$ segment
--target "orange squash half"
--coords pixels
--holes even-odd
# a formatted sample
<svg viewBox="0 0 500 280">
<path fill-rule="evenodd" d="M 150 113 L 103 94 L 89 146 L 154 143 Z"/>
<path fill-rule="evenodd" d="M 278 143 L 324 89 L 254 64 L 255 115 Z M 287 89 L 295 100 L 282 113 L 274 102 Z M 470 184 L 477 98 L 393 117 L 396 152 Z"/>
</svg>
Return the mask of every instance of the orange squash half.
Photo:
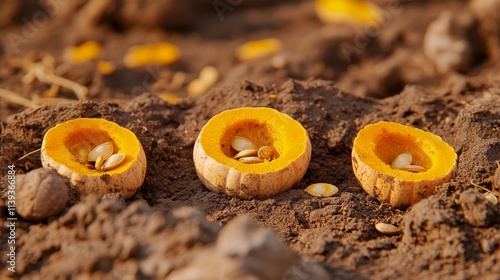
<svg viewBox="0 0 500 280">
<path fill-rule="evenodd" d="M 451 180 L 456 169 L 457 156 L 453 148 L 436 135 L 419 129 L 392 122 L 381 122 L 365 126 L 358 134 L 355 139 L 352 151 L 352 163 L 354 174 L 365 191 L 382 202 L 387 202 L 396 207 L 409 206 L 434 193 L 435 187 Z M 413 164 L 424 167 L 426 171 L 416 173 L 392 168 L 391 163 L 401 153 L 410 153 L 413 157 Z"/>
<path fill-rule="evenodd" d="M 107 193 L 120 192 L 125 199 L 131 197 L 143 183 L 145 176 L 147 163 L 145 154 L 141 144 L 135 134 L 129 130 L 113 122 L 102 119 L 84 118 L 79 118 L 59 124 L 48 130 L 44 137 L 41 150 L 41 158 L 43 166 L 54 170 L 63 176 L 69 178 L 71 185 L 77 189 L 81 195 L 96 193 L 103 195 Z M 118 153 L 126 155 L 124 161 L 116 167 L 107 171 L 99 171 L 88 167 L 78 159 L 78 155 L 81 150 L 89 151 L 98 145 L 106 142 L 111 142 L 113 149 L 113 153 Z"/>
<path fill-rule="evenodd" d="M 300 181 L 307 169 L 310 161 L 312 148 L 307 132 L 301 124 L 287 115 L 270 108 L 253 108 L 246 107 L 242 108 L 224 111 L 210 119 L 202 129 L 195 143 L 193 157 L 197 173 L 204 186 L 213 191 L 243 198 L 265 198 L 287 190 Z M 258 146 L 270 146 L 276 151 L 273 159 L 258 163 L 249 164 L 238 161 L 233 158 L 236 153 L 231 147 L 230 143 L 232 136 L 241 136 L 250 140 Z"/>
</svg>

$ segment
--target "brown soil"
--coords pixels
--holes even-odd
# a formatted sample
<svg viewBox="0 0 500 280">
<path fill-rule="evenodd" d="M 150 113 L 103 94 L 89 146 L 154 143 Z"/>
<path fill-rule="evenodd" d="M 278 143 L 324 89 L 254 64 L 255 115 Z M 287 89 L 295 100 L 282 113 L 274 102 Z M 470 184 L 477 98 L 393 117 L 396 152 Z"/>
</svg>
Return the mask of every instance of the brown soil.
<svg viewBox="0 0 500 280">
<path fill-rule="evenodd" d="M 80 0 L 64 6 L 47 21 L 39 22 L 35 35 L 26 40 L 27 18 L 36 21 L 37 1 L 2 1 L 1 7 L 0 88 L 12 90 L 29 99 L 42 94 L 51 87 L 39 81 L 24 85 L 22 62 L 54 55 L 57 74 L 89 87 L 89 100 L 68 104 L 47 104 L 35 109 L 27 109 L 0 99 L 2 126 L 0 164 L 2 198 L 1 209 L 1 277 L 38 279 L 355 279 L 500 279 L 500 208 L 488 202 L 471 181 L 490 189 L 494 188 L 493 177 L 500 155 L 500 65 L 497 61 L 497 35 L 482 17 L 469 8 L 468 1 L 437 1 L 397 2 L 399 8 L 381 29 L 368 35 L 358 28 L 323 26 L 315 17 L 312 1 L 280 1 L 270 6 L 263 1 L 246 1 L 225 14 L 222 23 L 210 1 L 127 1 L 126 5 L 107 5 L 93 9 Z M 38 224 L 18 218 L 16 225 L 16 273 L 8 272 L 8 229 L 6 195 L 8 165 L 15 164 L 17 175 L 42 167 L 38 153 L 19 160 L 21 156 L 40 147 L 45 132 L 56 124 L 79 117 L 102 118 L 113 121 L 133 131 L 141 142 L 148 160 L 145 183 L 127 202 L 118 196 L 80 198 L 74 191 L 66 208 L 62 213 Z M 262 200 L 244 200 L 210 192 L 199 182 L 192 159 L 193 144 L 203 125 L 214 115 L 224 110 L 245 106 L 261 106 L 274 108 L 293 117 L 307 129 L 312 143 L 312 159 L 306 174 L 300 183 L 287 192 Z M 396 209 L 367 195 L 354 176 L 351 164 L 352 140 L 365 125 L 381 120 L 393 121 L 430 131 L 440 136 L 454 148 L 458 155 L 458 170 L 453 180 L 438 187 L 434 195 L 406 209 Z M 424 53 L 422 42 L 427 26 L 445 9 L 454 11 L 456 23 L 470 47 L 471 62 L 467 68 L 438 75 Z M 167 66 L 154 66 L 131 70 L 121 66 L 121 58 L 130 45 L 170 40 L 182 50 L 182 60 Z M 171 80 L 175 72 L 185 72 L 188 81 L 194 80 L 204 65 L 216 66 L 222 77 L 213 89 L 198 97 L 186 97 L 179 105 L 170 105 L 158 97 L 158 93 L 172 91 Z M 118 63 L 118 70 L 107 77 L 96 71 L 94 61 L 76 65 L 64 62 L 62 55 L 65 46 L 96 38 L 104 45 L 105 58 Z M 273 36 L 279 38 L 285 46 L 280 54 L 288 63 L 276 69 L 269 59 L 240 63 L 232 55 L 234 48 L 245 41 Z M 314 198 L 303 191 L 310 183 L 330 182 L 340 188 L 339 195 L 327 198 Z M 383 235 L 373 227 L 376 222 L 391 223 L 403 229 L 399 235 Z M 17 53 L 12 48 L 12 34 L 24 34 Z M 140 16 L 129 14 L 135 2 L 151 9 L 136 9 Z M 185 17 L 154 17 L 157 10 Z M 58 97 L 76 99 L 71 91 L 62 89 Z M 391 1 L 375 1 L 390 12 Z M 351 56 L 346 55 L 342 46 L 354 46 Z M 175 92 L 187 96 L 185 83 Z"/>
</svg>

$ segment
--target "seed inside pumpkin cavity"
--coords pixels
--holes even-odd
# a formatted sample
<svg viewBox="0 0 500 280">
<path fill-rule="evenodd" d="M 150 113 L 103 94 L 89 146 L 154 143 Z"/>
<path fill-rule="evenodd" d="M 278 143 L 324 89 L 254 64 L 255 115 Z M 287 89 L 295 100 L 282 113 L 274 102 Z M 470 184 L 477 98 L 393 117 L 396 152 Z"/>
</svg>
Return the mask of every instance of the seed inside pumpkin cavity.
<svg viewBox="0 0 500 280">
<path fill-rule="evenodd" d="M 111 143 L 112 142 L 106 142 L 97 146 L 88 153 L 88 161 L 93 162 L 95 162 L 99 156 L 102 156 L 103 160 L 105 160 L 111 156 L 113 152 L 113 147 Z"/>
<path fill-rule="evenodd" d="M 253 156 L 257 155 L 257 149 L 247 149 L 249 150 L 245 150 L 241 151 L 234 156 L 233 158 L 235 159 L 239 159 L 245 157 Z"/>
<path fill-rule="evenodd" d="M 409 153 L 403 153 L 399 155 L 398 155 L 391 164 L 391 168 L 396 169 L 412 172 L 423 172 L 427 170 L 423 167 L 418 165 L 411 164 L 412 162 L 412 155 Z"/>
<path fill-rule="evenodd" d="M 86 164 L 88 161 L 88 157 L 89 151 L 87 147 L 86 146 L 82 146 L 82 147 L 78 149 L 77 153 L 77 157 L 78 161 L 82 164 Z"/>
<path fill-rule="evenodd" d="M 104 162 L 103 156 L 101 155 L 99 155 L 96 160 L 95 163 L 95 168 L 96 170 L 100 170 Z"/>
<path fill-rule="evenodd" d="M 410 165 L 412 161 L 412 155 L 409 153 L 403 153 L 399 155 L 398 155 L 391 164 L 391 167 L 394 169 L 400 169 L 405 166 Z"/>
<path fill-rule="evenodd" d="M 240 162 L 247 163 L 247 164 L 260 163 L 264 162 L 264 160 L 258 157 L 252 156 L 248 157 L 243 157 L 239 159 Z"/>
<path fill-rule="evenodd" d="M 264 147 L 259 148 L 257 152 L 257 155 L 259 158 L 267 160 L 267 159 L 271 159 L 273 153 L 273 149 L 271 147 L 267 146 L 262 146 Z"/>
<path fill-rule="evenodd" d="M 418 165 L 407 165 L 405 166 L 404 166 L 400 168 L 399 169 L 412 172 L 423 172 L 427 170 L 423 167 Z"/>
<path fill-rule="evenodd" d="M 232 148 L 238 152 L 240 152 L 246 150 L 257 149 L 257 146 L 250 140 L 244 137 L 240 136 L 234 136 L 231 138 L 231 142 L 230 144 Z"/>
<path fill-rule="evenodd" d="M 125 155 L 123 154 L 113 154 L 105 161 L 101 169 L 103 171 L 107 171 L 112 169 L 118 166 L 124 161 L 125 157 Z"/>
</svg>

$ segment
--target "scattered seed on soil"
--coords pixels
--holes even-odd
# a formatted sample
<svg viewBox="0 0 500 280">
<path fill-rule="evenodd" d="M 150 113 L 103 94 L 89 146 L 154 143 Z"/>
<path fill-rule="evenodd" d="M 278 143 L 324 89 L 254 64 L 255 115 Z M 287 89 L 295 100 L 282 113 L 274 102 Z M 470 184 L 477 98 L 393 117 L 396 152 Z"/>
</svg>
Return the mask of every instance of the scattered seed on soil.
<svg viewBox="0 0 500 280">
<path fill-rule="evenodd" d="M 393 225 L 385 223 L 377 223 L 376 225 L 375 223 L 375 228 L 380 232 L 387 235 L 396 234 L 400 232 L 400 229 Z"/>
<path fill-rule="evenodd" d="M 499 204 L 498 203 L 498 197 L 491 193 L 487 193 L 483 195 L 485 196 L 485 198 L 490 202 L 495 205 Z"/>
<path fill-rule="evenodd" d="M 339 190 L 335 185 L 324 183 L 316 183 L 307 187 L 304 191 L 313 196 L 320 197 L 329 197 L 333 196 L 337 194 Z"/>
</svg>

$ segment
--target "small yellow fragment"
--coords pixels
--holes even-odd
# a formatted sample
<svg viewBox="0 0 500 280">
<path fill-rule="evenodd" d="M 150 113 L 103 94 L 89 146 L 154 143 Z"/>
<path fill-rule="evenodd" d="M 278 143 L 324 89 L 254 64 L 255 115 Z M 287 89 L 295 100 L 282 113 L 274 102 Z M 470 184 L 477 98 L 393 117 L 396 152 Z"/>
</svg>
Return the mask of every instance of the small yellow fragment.
<svg viewBox="0 0 500 280">
<path fill-rule="evenodd" d="M 362 25 L 377 26 L 381 24 L 383 17 L 381 9 L 376 5 L 367 1 L 361 0 L 316 0 L 316 13 L 319 19 L 326 24 L 341 25 L 345 24 L 350 25 Z"/>
<path fill-rule="evenodd" d="M 175 94 L 171 93 L 161 93 L 163 94 L 159 94 L 159 97 L 166 102 L 170 104 L 171 104 L 175 105 L 181 103 L 183 99 L 179 96 Z"/>
<path fill-rule="evenodd" d="M 113 62 L 107 61 L 99 61 L 97 65 L 98 70 L 103 74 L 107 75 L 112 73 L 115 71 L 116 67 L 116 66 Z"/>
<path fill-rule="evenodd" d="M 338 193 L 339 189 L 335 186 L 331 184 L 323 183 L 316 183 L 307 187 L 304 191 L 313 196 L 320 197 L 329 197 L 334 195 Z"/>
<path fill-rule="evenodd" d="M 129 49 L 126 54 L 123 61 L 125 66 L 130 68 L 141 67 L 150 64 L 154 63 L 161 64 L 169 64 L 177 61 L 180 56 L 179 49 L 174 45 L 170 43 L 166 42 L 154 44 L 149 45 L 135 46 Z"/>
<path fill-rule="evenodd" d="M 275 38 L 269 38 L 267 39 L 252 41 L 248 42 L 240 46 L 236 49 L 235 54 L 236 58 L 241 61 L 247 61 L 256 59 L 272 55 L 278 52 L 282 47 L 281 41 Z"/>
<path fill-rule="evenodd" d="M 267 97 L 269 97 L 269 99 L 276 99 L 277 97 L 277 95 L 275 94 L 271 94 Z"/>
<path fill-rule="evenodd" d="M 88 41 L 78 46 L 74 46 L 66 48 L 64 55 L 67 60 L 74 62 L 83 62 L 94 59 L 98 58 L 101 54 L 102 50 L 100 43 L 93 41 Z"/>
</svg>

